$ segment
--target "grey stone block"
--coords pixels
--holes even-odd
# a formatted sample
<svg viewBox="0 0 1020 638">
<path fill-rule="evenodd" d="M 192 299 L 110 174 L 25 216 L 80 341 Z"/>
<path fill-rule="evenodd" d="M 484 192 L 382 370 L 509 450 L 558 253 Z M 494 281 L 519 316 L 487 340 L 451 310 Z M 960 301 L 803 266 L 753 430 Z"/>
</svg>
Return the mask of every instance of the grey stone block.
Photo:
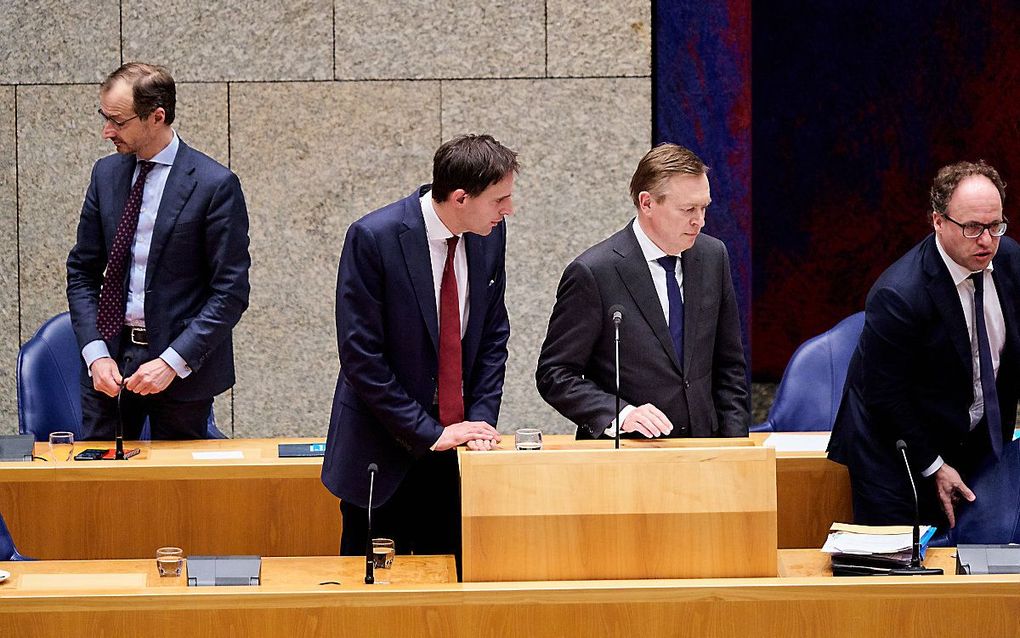
<svg viewBox="0 0 1020 638">
<path fill-rule="evenodd" d="M 545 404 L 535 388 L 534 372 L 559 279 L 565 266 L 583 250 L 622 227 L 634 215 L 628 194 L 629 181 L 638 161 L 650 146 L 650 80 L 649 79 L 570 79 L 443 82 L 443 138 L 465 132 L 488 132 L 521 154 L 522 172 L 515 189 L 516 214 L 508 221 L 507 302 L 511 320 L 510 354 L 500 421 L 500 431 L 508 432 L 531 425 L 547 432 L 573 432 L 573 425 Z"/>
<path fill-rule="evenodd" d="M 17 407 L 15 373 L 19 342 L 19 319 L 17 249 L 18 242 L 17 215 L 17 179 L 15 113 L 15 87 L 0 86 L 0 434 L 12 434 L 17 432 Z"/>
<path fill-rule="evenodd" d="M 136 60 L 161 64 L 169 68 L 177 81 L 210 81 L 307 80 L 332 78 L 332 26 L 333 4 L 327 0 L 295 0 L 284 2 L 265 0 L 230 0 L 212 3 L 172 0 L 156 4 L 134 0 L 124 0 L 123 5 L 123 51 L 125 61 Z"/>
<path fill-rule="evenodd" d="M 431 0 L 415 3 L 381 2 L 370 0 L 359 0 L 336 4 L 336 79 L 492 78 L 497 77 L 532 77 L 544 75 L 545 49 L 544 3 L 539 0 L 528 0 L 485 2 L 460 2 L 456 0 Z"/>
<path fill-rule="evenodd" d="M 234 389 L 235 425 L 239 436 L 325 435 L 339 365 L 335 333 L 335 288 L 337 264 L 347 226 L 367 212 L 402 197 L 429 179 L 432 155 L 439 142 L 439 88 L 436 82 L 358 82 L 350 83 L 246 84 L 231 86 L 232 161 L 247 196 L 251 217 L 252 287 L 251 304 L 235 334 L 238 382 Z"/>
<path fill-rule="evenodd" d="M 63 0 L 55 1 L 5 0 L 0 6 L 0 32 L 3 36 L 3 53 L 0 57 L 0 83 L 63 83 L 99 81 L 120 64 L 119 33 L 119 2 L 115 0 Z"/>
<path fill-rule="evenodd" d="M 648 1 L 616 0 L 609 2 L 576 2 L 572 0 L 548 0 L 548 75 L 555 77 L 621 76 L 649 76 L 651 53 L 651 7 Z"/>
</svg>

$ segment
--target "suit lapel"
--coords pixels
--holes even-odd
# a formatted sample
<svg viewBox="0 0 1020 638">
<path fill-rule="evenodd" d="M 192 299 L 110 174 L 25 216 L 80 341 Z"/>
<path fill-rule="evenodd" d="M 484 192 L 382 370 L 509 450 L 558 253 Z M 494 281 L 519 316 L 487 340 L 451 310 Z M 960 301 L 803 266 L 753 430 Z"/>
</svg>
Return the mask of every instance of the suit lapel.
<svg viewBox="0 0 1020 638">
<path fill-rule="evenodd" d="M 629 225 L 621 234 L 621 241 L 617 242 L 614 249 L 621 258 L 616 265 L 616 269 L 621 279 L 645 320 L 651 327 L 656 337 L 678 371 L 682 371 L 663 312 L 662 307 L 652 281 L 648 266 L 632 229 Z"/>
<path fill-rule="evenodd" d="M 922 264 L 928 278 L 927 289 L 945 325 L 951 341 L 969 378 L 973 376 L 970 338 L 958 292 L 935 244 L 934 233 L 922 246 Z"/>
<path fill-rule="evenodd" d="M 146 271 L 146 288 L 150 287 L 153 275 L 156 271 L 164 249 L 179 216 L 197 184 L 194 174 L 195 168 L 190 156 L 191 150 L 184 142 L 180 141 L 178 150 L 164 188 L 153 229 Z"/>
<path fill-rule="evenodd" d="M 434 348 L 438 353 L 438 321 L 435 290 L 432 275 L 431 260 L 427 243 L 427 237 L 419 201 L 418 190 L 405 200 L 404 228 L 400 234 L 399 239 L 404 260 L 420 311 L 429 333 Z"/>
<path fill-rule="evenodd" d="M 117 228 L 123 213 L 126 201 L 132 186 L 131 182 L 136 164 L 136 160 L 133 156 L 120 156 L 121 162 L 114 175 L 111 186 L 112 191 L 110 200 L 111 204 L 105 211 L 107 216 L 105 241 L 107 254 L 111 251 Z"/>
<path fill-rule="evenodd" d="M 694 353 L 697 346 L 697 339 L 696 328 L 698 324 L 699 306 L 698 300 L 705 300 L 704 285 L 704 271 L 701 257 L 702 251 L 697 250 L 697 240 L 694 245 L 682 254 L 681 265 L 683 278 L 682 285 L 684 315 L 683 330 L 684 370 L 690 370 Z"/>
<path fill-rule="evenodd" d="M 482 237 L 469 233 L 462 234 L 464 240 L 468 267 L 468 301 L 470 305 L 470 312 L 468 322 L 462 342 L 462 350 L 464 366 L 464 379 L 470 379 L 470 364 L 474 361 L 486 316 L 487 291 L 489 280 L 485 265 L 484 243 Z"/>
</svg>

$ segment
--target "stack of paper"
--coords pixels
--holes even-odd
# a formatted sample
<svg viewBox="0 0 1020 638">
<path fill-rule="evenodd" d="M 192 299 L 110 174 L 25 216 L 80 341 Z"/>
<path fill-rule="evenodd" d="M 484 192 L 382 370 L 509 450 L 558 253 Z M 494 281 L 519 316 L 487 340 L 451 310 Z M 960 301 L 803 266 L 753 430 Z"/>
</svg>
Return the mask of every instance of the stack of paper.
<svg viewBox="0 0 1020 638">
<path fill-rule="evenodd" d="M 833 575 L 881 575 L 889 572 L 889 570 L 909 566 L 912 555 L 912 528 L 908 526 L 869 526 L 834 523 L 822 551 L 831 554 Z M 920 526 L 920 554 L 923 559 L 927 544 L 935 532 L 935 528 L 928 526 Z"/>
</svg>

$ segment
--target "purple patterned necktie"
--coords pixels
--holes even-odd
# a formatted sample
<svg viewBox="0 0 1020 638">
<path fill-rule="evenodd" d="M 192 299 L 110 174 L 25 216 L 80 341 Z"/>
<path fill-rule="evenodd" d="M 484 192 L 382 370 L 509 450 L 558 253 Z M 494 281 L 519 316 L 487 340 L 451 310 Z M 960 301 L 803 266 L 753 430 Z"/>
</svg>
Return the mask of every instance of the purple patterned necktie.
<svg viewBox="0 0 1020 638">
<path fill-rule="evenodd" d="M 126 202 L 109 255 L 98 307 L 97 328 L 104 339 L 112 339 L 123 330 L 126 303 L 126 296 L 124 283 L 129 258 L 137 229 L 144 185 L 148 174 L 155 164 L 147 161 L 139 161 L 139 173 Z"/>
</svg>

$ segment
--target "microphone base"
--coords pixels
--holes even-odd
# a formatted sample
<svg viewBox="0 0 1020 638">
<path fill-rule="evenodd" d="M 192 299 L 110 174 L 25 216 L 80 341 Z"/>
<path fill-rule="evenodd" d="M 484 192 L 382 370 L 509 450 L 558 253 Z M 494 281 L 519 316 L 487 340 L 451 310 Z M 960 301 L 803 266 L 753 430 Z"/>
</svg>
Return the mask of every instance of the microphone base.
<svg viewBox="0 0 1020 638">
<path fill-rule="evenodd" d="M 896 569 L 889 570 L 889 575 L 894 576 L 925 576 L 944 575 L 943 569 L 939 568 L 927 568 L 919 565 L 917 566 L 912 566 Z"/>
</svg>

